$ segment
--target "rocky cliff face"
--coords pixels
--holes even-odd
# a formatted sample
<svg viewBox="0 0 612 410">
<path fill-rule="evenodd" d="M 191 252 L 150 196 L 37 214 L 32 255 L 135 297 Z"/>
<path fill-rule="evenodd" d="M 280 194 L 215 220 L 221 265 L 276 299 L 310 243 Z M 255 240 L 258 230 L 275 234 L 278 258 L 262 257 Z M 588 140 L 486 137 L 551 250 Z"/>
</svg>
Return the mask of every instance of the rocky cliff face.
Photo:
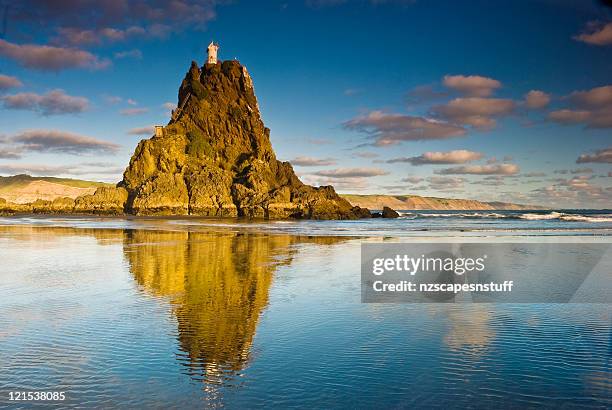
<svg viewBox="0 0 612 410">
<path fill-rule="evenodd" d="M 199 67 L 194 61 L 180 86 L 178 107 L 162 134 L 140 142 L 118 187 L 127 191 L 126 212 L 136 214 L 235 216 L 274 218 L 352 219 L 370 216 L 366 209 L 354 207 L 346 200 L 338 196 L 331 186 L 317 188 L 303 184 L 297 177 L 289 163 L 277 161 L 270 142 L 269 129 L 265 127 L 261 119 L 252 81 L 245 67 L 236 60 Z"/>
</svg>

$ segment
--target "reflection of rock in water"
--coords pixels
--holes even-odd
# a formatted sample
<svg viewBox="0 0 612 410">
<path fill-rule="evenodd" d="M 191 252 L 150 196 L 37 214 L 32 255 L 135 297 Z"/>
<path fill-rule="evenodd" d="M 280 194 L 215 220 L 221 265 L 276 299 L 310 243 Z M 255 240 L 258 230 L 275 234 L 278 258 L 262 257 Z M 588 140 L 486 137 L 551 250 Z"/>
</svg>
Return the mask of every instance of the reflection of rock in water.
<svg viewBox="0 0 612 410">
<path fill-rule="evenodd" d="M 22 240 L 31 242 L 34 241 L 44 242 L 40 240 L 43 236 L 45 241 L 52 243 L 59 239 L 69 237 L 79 237 L 79 238 L 91 236 L 101 245 L 121 244 L 123 242 L 124 230 L 120 229 L 102 229 L 63 227 L 55 227 L 24 225 L 8 225 L 4 226 L 0 226 L 0 235 L 19 241 Z"/>
<path fill-rule="evenodd" d="M 492 314 L 489 306 L 477 304 L 453 306 L 448 310 L 448 316 L 450 327 L 444 339 L 447 346 L 453 351 L 460 351 L 477 356 L 484 353 L 495 336 L 495 333 L 491 326 L 490 322 Z"/>
<path fill-rule="evenodd" d="M 231 233 L 132 231 L 127 235 L 125 251 L 132 272 L 137 282 L 153 295 L 171 298 L 178 323 L 178 337 L 180 346 L 187 356 L 184 362 L 193 378 L 205 378 L 207 382 L 221 382 L 220 378 L 239 371 L 245 367 L 260 315 L 267 303 L 275 265 L 289 262 L 292 251 L 290 245 L 298 241 L 297 237 L 255 235 Z M 327 243 L 330 238 L 322 238 Z"/>
</svg>

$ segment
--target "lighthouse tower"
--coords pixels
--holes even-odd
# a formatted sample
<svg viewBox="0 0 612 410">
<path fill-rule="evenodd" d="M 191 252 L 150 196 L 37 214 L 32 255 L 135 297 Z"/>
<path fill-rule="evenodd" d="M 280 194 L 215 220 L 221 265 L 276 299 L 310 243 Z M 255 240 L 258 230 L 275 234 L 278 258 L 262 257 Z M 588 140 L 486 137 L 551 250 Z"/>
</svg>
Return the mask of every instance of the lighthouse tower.
<svg viewBox="0 0 612 410">
<path fill-rule="evenodd" d="M 207 48 L 208 55 L 207 60 L 207 64 L 216 64 L 217 62 L 217 52 L 219 48 L 219 45 L 211 41 Z"/>
</svg>

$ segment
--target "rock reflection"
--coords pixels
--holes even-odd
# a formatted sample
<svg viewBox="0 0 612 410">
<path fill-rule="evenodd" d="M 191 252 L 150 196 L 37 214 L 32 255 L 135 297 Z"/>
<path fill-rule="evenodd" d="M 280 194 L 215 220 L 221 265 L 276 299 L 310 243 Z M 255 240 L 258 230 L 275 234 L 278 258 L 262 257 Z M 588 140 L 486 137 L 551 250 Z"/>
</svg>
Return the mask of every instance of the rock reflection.
<svg viewBox="0 0 612 410">
<path fill-rule="evenodd" d="M 491 322 L 492 316 L 491 307 L 485 304 L 473 304 L 468 306 L 452 307 L 448 310 L 449 329 L 444 338 L 445 343 L 451 351 L 459 352 L 474 357 L 478 357 L 486 352 L 495 335 Z"/>
<path fill-rule="evenodd" d="M 47 226 L 14 226 L 8 225 L 4 226 L 0 225 L 0 236 L 4 239 L 9 238 L 13 241 L 35 242 L 43 245 L 53 244 L 62 239 L 73 237 L 75 238 L 92 237 L 101 245 L 118 244 L 122 243 L 125 231 L 122 229 L 104 229 L 82 228 Z"/>
<path fill-rule="evenodd" d="M 214 384 L 229 382 L 234 375 L 244 369 L 248 361 L 259 318 L 268 303 L 268 295 L 276 266 L 290 262 L 295 249 L 292 245 L 298 242 L 338 242 L 333 238 L 306 238 L 230 233 L 130 231 L 126 235 L 124 251 L 135 279 L 150 294 L 171 299 L 178 324 L 178 342 L 185 356 L 178 358 L 192 378 Z"/>
</svg>

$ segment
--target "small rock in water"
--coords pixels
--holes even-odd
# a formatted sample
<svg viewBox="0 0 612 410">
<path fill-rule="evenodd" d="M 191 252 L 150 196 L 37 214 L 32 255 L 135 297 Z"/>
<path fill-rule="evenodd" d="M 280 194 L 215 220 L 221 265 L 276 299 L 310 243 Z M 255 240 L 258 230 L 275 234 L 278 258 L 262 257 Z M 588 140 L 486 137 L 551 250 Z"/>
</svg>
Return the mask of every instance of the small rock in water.
<svg viewBox="0 0 612 410">
<path fill-rule="evenodd" d="M 399 213 L 392 209 L 392 208 L 384 206 L 382 213 L 382 217 L 385 218 L 396 218 L 400 216 Z"/>
</svg>

